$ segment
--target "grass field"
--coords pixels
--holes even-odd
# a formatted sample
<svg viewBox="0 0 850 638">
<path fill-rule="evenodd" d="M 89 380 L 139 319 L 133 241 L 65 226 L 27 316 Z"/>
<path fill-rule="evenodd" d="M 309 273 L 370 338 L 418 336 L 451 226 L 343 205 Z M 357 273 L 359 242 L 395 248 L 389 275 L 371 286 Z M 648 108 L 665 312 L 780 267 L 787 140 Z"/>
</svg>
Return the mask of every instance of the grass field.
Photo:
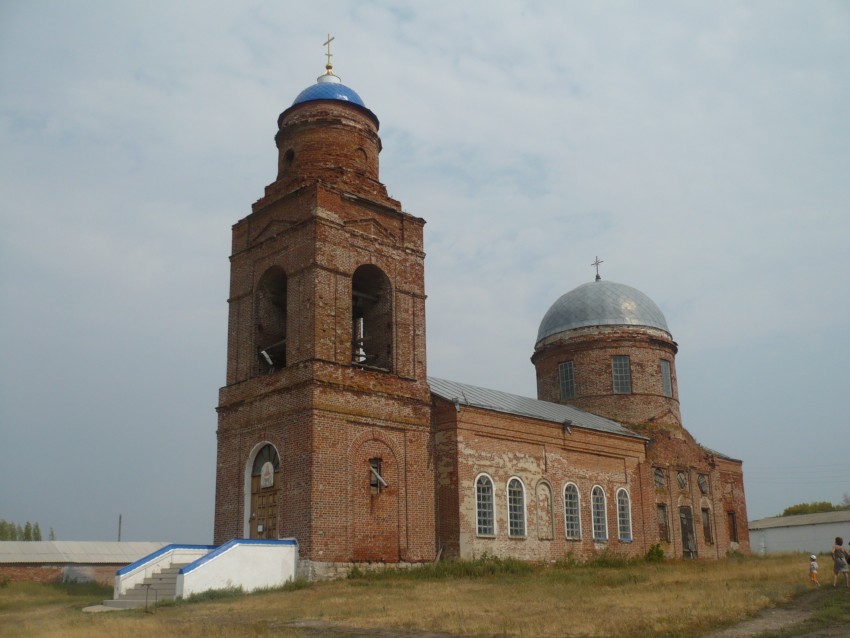
<svg viewBox="0 0 850 638">
<path fill-rule="evenodd" d="M 83 638 L 154 636 L 204 637 L 265 636 L 414 636 L 424 632 L 469 636 L 571 636 L 633 638 L 651 636 L 699 636 L 750 617 L 765 608 L 785 604 L 809 590 L 806 556 L 782 556 L 766 558 L 738 558 L 719 562 L 707 561 L 624 562 L 604 558 L 587 565 L 563 564 L 535 566 L 513 561 L 486 560 L 469 563 L 441 563 L 403 572 L 388 570 L 335 582 L 290 584 L 286 589 L 247 595 L 219 592 L 193 600 L 158 607 L 153 614 L 138 610 L 97 614 L 81 613 L 82 608 L 110 597 L 111 589 L 85 585 L 55 586 L 20 583 L 0 584 L 0 636 Z M 850 590 L 832 590 L 830 578 L 814 600 L 814 626 L 832 627 L 846 623 L 850 634 Z"/>
</svg>

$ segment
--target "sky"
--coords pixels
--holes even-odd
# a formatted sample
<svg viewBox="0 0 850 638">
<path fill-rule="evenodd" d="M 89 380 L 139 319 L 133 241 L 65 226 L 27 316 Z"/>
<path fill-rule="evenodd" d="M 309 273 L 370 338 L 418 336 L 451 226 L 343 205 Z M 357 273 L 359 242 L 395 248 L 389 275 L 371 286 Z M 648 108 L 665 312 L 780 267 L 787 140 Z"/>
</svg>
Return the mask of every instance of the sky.
<svg viewBox="0 0 850 638">
<path fill-rule="evenodd" d="M 0 519 L 52 528 L 58 540 L 116 540 L 120 514 L 124 540 L 212 542 L 217 391 L 224 383 L 230 230 L 276 177 L 276 116 L 324 71 L 327 34 L 331 33 L 334 70 L 381 120 L 381 179 L 406 211 L 425 219 L 428 358 L 429 375 L 529 396 L 536 394 L 531 356 L 540 320 L 558 296 L 592 279 L 597 255 L 602 277 L 643 290 L 660 306 L 679 348 L 676 362 L 683 423 L 700 443 L 743 461 L 749 519 L 773 516 L 800 502 L 840 502 L 850 491 L 848 376 L 841 376 L 850 359 L 850 3 L 843 1 L 658 2 L 244 1 L 1 0 L 0 16 Z"/>
</svg>

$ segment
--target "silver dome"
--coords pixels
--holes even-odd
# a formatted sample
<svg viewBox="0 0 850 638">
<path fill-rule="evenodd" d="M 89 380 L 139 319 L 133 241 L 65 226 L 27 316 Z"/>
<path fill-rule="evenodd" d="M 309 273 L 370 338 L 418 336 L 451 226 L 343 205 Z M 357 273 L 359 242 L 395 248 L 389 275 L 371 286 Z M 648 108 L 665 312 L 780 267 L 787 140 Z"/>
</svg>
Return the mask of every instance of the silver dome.
<svg viewBox="0 0 850 638">
<path fill-rule="evenodd" d="M 669 332 L 665 318 L 658 306 L 647 296 L 635 288 L 610 281 L 600 280 L 584 284 L 561 296 L 549 309 L 544 316 L 538 331 L 537 343 L 550 336 L 565 331 L 582 327 L 606 325 L 629 325 L 650 327 Z"/>
</svg>

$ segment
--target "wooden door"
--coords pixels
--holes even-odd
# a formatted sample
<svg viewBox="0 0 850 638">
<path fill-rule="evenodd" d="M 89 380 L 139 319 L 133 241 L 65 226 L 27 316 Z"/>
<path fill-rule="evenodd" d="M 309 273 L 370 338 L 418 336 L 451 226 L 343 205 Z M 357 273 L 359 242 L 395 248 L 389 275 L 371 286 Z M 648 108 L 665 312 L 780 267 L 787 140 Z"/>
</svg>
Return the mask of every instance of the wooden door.
<svg viewBox="0 0 850 638">
<path fill-rule="evenodd" d="M 280 491 L 279 457 L 275 449 L 271 445 L 267 445 L 258 452 L 254 462 L 251 480 L 251 509 L 249 523 L 249 537 L 253 539 L 278 539 L 278 518 Z"/>
<path fill-rule="evenodd" d="M 688 559 L 693 559 L 697 558 L 697 548 L 695 538 L 693 519 L 691 508 L 683 506 L 679 508 L 681 533 L 683 552 L 683 558 Z"/>
</svg>

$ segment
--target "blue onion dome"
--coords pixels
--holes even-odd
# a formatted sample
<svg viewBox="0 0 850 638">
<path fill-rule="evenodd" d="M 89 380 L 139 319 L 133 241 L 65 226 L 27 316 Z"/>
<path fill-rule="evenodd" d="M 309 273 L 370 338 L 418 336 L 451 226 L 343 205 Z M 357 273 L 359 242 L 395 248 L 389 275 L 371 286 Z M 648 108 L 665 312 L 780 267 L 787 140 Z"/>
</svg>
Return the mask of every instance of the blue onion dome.
<svg viewBox="0 0 850 638">
<path fill-rule="evenodd" d="M 578 328 L 596 326 L 638 326 L 654 328 L 670 334 L 665 318 L 659 307 L 647 296 L 639 290 L 626 285 L 600 279 L 581 285 L 557 299 L 543 317 L 538 332 L 537 343 L 553 335 Z"/>
<path fill-rule="evenodd" d="M 366 109 L 364 102 L 354 90 L 342 84 L 340 78 L 332 73 L 329 67 L 328 71 L 317 78 L 316 84 L 312 85 L 300 92 L 293 102 L 292 106 L 306 102 L 320 100 L 336 100 L 348 102 L 355 104 Z"/>
</svg>

